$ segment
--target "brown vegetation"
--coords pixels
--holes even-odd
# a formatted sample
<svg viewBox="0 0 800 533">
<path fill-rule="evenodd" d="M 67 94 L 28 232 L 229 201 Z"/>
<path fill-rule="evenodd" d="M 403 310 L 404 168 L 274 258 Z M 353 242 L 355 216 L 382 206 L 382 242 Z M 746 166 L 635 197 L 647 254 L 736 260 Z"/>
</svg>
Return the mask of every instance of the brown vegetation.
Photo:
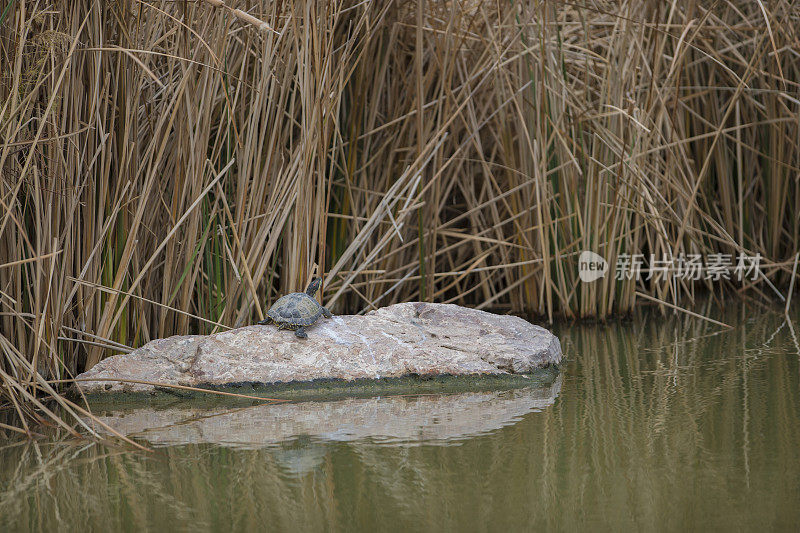
<svg viewBox="0 0 800 533">
<path fill-rule="evenodd" d="M 799 8 L 791 2 L 529 2 L 253 1 L 65 1 L 5 0 L 0 3 L 0 337 L 2 400 L 25 414 L 37 393 L 55 394 L 45 380 L 67 379 L 108 355 L 171 334 L 212 331 L 254 322 L 278 294 L 301 287 L 316 272 L 326 275 L 323 299 L 337 312 L 353 312 L 417 298 L 546 317 L 608 317 L 651 299 L 690 308 L 698 288 L 771 297 L 791 279 L 800 228 Z M 754 282 L 616 281 L 612 275 L 588 285 L 578 279 L 577 257 L 581 250 L 595 250 L 614 264 L 618 254 L 761 254 L 764 276 Z"/>
</svg>

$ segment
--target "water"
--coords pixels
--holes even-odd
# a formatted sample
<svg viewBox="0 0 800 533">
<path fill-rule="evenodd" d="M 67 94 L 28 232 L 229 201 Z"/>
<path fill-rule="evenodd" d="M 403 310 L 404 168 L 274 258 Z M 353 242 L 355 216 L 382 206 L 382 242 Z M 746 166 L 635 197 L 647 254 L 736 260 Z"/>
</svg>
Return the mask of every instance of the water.
<svg viewBox="0 0 800 533">
<path fill-rule="evenodd" d="M 795 327 L 770 310 L 731 308 L 716 316 L 735 326 L 731 332 L 697 319 L 645 313 L 632 322 L 556 327 L 568 359 L 561 378 L 547 387 L 411 397 L 364 398 L 274 406 L 197 409 L 178 403 L 172 411 L 108 413 L 108 420 L 134 433 L 153 453 L 88 443 L 62 437 L 32 442 L 13 440 L 0 444 L 0 531 L 65 531 L 166 530 L 178 531 L 355 530 L 417 531 L 644 530 L 797 530 L 800 523 L 800 351 Z"/>
</svg>

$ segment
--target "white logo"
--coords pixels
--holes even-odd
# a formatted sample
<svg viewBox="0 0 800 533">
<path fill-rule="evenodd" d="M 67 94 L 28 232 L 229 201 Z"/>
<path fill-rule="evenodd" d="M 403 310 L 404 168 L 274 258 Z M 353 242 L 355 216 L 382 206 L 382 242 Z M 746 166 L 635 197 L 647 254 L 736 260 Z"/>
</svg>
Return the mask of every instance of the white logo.
<svg viewBox="0 0 800 533">
<path fill-rule="evenodd" d="M 603 257 L 591 251 L 582 251 L 579 257 L 579 277 L 584 282 L 591 282 L 603 278 L 608 270 L 608 264 Z"/>
</svg>

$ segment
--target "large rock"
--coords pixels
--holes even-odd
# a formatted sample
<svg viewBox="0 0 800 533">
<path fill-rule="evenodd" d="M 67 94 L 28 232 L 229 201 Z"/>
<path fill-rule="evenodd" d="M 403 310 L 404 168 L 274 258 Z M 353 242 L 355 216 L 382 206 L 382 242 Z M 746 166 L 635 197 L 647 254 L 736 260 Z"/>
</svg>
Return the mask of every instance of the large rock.
<svg viewBox="0 0 800 533">
<path fill-rule="evenodd" d="M 308 329 L 308 339 L 298 339 L 292 332 L 271 326 L 250 326 L 206 336 L 177 336 L 153 341 L 130 353 L 107 358 L 88 371 L 78 376 L 78 380 L 119 379 L 194 386 L 219 385 L 247 382 L 268 384 L 321 379 L 353 379 L 449 374 L 453 375 L 527 373 L 560 362 L 562 354 L 559 340 L 546 329 L 533 325 L 518 317 L 499 315 L 453 305 L 414 302 L 392 305 L 364 315 L 350 315 L 324 319 Z M 112 391 L 152 391 L 155 385 L 112 381 L 78 381 L 77 386 L 85 393 Z"/>
</svg>

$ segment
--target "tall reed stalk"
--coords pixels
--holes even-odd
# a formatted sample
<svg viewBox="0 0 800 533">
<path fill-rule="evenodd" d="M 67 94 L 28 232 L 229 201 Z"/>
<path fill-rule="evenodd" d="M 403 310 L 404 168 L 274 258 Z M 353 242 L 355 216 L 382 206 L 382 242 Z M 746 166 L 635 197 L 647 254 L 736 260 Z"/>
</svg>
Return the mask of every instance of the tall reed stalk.
<svg viewBox="0 0 800 533">
<path fill-rule="evenodd" d="M 690 307 L 698 289 L 772 297 L 790 281 L 800 228 L 799 6 L 791 2 L 664 3 L 657 0 L 578 3 L 550 1 L 461 2 L 323 1 L 0 0 L 0 341 L 3 403 L 27 416 L 47 380 L 66 379 L 107 357 L 172 333 L 207 333 L 254 322 L 277 295 L 303 286 L 316 272 L 325 274 L 323 297 L 337 312 L 358 312 L 400 301 L 423 299 L 545 317 L 608 317 L 652 300 Z M 579 281 L 578 256 L 583 249 L 598 252 L 613 265 L 621 254 L 761 254 L 762 277 L 752 282 L 721 281 L 692 283 L 676 279 Z"/>
</svg>

